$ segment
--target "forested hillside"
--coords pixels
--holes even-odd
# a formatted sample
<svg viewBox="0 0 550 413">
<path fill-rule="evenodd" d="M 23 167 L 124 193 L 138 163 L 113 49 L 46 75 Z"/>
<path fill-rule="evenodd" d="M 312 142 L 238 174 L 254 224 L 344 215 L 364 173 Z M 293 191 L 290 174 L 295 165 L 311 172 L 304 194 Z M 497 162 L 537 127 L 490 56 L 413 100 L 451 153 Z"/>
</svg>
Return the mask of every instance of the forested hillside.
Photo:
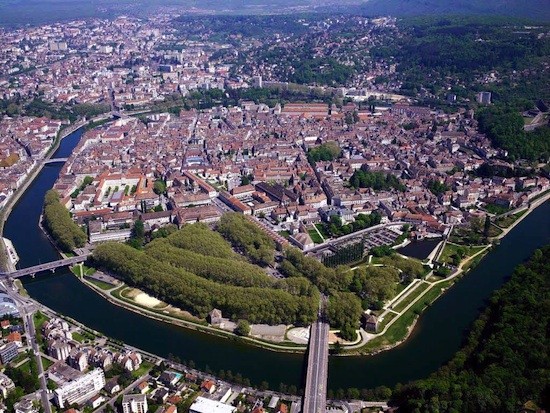
<svg viewBox="0 0 550 413">
<path fill-rule="evenodd" d="M 488 307 L 474 324 L 464 348 L 458 352 L 450 362 L 430 377 L 405 386 L 395 392 L 393 402 L 400 407 L 399 412 L 483 412 L 488 413 L 519 412 L 525 403 L 530 402 L 543 408 L 550 409 L 550 245 L 535 252 L 530 261 L 516 269 L 509 282 L 492 297 Z"/>
</svg>

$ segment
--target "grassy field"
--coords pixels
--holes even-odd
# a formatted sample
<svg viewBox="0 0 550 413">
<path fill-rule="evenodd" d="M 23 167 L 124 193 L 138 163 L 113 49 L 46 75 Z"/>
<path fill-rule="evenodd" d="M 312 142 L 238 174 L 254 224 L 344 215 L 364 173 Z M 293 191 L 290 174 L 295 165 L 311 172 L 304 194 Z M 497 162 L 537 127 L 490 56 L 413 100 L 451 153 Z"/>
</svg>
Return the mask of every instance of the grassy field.
<svg viewBox="0 0 550 413">
<path fill-rule="evenodd" d="M 285 230 L 277 232 L 284 238 L 287 239 L 290 237 L 290 232 Z"/>
<path fill-rule="evenodd" d="M 457 254 L 457 252 L 462 251 L 463 253 L 463 259 L 474 255 L 485 247 L 481 246 L 461 246 L 451 243 L 447 243 L 444 248 L 439 259 L 440 262 L 444 263 L 453 264 L 453 256 Z"/>
<path fill-rule="evenodd" d="M 492 224 L 491 225 L 489 229 L 489 237 L 496 237 L 502 234 L 503 230 L 497 227 L 496 225 Z"/>
<path fill-rule="evenodd" d="M 53 362 L 48 359 L 44 357 L 41 357 L 44 370 L 47 370 L 52 364 L 53 366 Z"/>
<path fill-rule="evenodd" d="M 315 244 L 319 244 L 323 243 L 323 240 L 315 229 L 309 229 L 308 232 L 311 238 Z"/>
<path fill-rule="evenodd" d="M 37 311 L 33 316 L 35 326 L 36 330 L 41 330 L 43 325 L 46 321 L 49 321 L 49 317 L 48 317 L 39 311 Z"/>
<path fill-rule="evenodd" d="M 489 249 L 484 252 L 485 253 L 480 254 L 468 262 L 462 267 L 463 271 L 466 271 L 477 266 L 481 260 L 485 257 L 490 250 L 491 249 Z"/>
<path fill-rule="evenodd" d="M 86 277 L 86 281 L 87 281 L 94 285 L 103 290 L 109 290 L 115 287 L 115 286 L 105 282 Z"/>
<path fill-rule="evenodd" d="M 132 376 L 137 379 L 138 378 L 144 375 L 150 370 L 152 369 L 153 365 L 152 363 L 145 361 L 143 361 L 139 368 L 136 370 L 132 372 Z"/>
<path fill-rule="evenodd" d="M 519 212 L 519 213 L 503 217 L 498 218 L 495 222 L 499 227 L 503 228 L 507 228 L 509 227 L 520 218 L 527 213 L 527 209 L 524 210 Z"/>
<path fill-rule="evenodd" d="M 326 232 L 325 227 L 321 224 L 315 224 L 315 226 L 320 233 L 321 233 L 322 237 L 326 239 L 326 240 L 331 238 L 329 234 Z"/>
<path fill-rule="evenodd" d="M 380 331 L 384 329 L 387 324 L 397 316 L 398 315 L 392 312 L 388 312 L 384 317 L 384 318 L 381 323 L 380 323 L 378 328 L 379 330 Z"/>
<path fill-rule="evenodd" d="M 18 288 L 18 292 L 21 296 L 25 297 L 29 297 L 29 296 L 21 281 L 18 279 L 17 278 L 14 282 L 14 285 Z"/>
<path fill-rule="evenodd" d="M 392 308 L 395 311 L 400 312 L 402 311 L 421 294 L 430 287 L 430 285 L 426 283 L 422 282 L 411 292 L 396 305 Z"/>
<path fill-rule="evenodd" d="M 452 285 L 454 281 L 450 280 L 451 281 L 444 282 L 433 287 L 417 302 L 408 310 L 390 327 L 388 329 L 384 335 L 376 337 L 360 349 L 361 354 L 366 354 L 374 352 L 388 346 L 394 345 L 399 342 L 403 341 L 407 336 L 410 327 L 418 316 L 420 315 L 425 308 L 433 303 L 441 294 L 445 289 Z M 387 324 L 389 320 L 384 323 Z"/>
</svg>

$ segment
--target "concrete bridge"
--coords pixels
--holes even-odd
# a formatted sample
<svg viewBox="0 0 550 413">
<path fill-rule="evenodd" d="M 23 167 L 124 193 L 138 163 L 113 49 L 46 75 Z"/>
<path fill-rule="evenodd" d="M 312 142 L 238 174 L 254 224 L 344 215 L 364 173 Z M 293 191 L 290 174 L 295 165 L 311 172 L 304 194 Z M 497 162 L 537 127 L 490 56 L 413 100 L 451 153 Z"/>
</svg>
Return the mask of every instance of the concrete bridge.
<svg viewBox="0 0 550 413">
<path fill-rule="evenodd" d="M 318 320 L 310 327 L 309 348 L 308 361 L 305 392 L 302 413 L 326 413 L 327 388 L 328 378 L 328 365 L 329 345 L 328 341 L 329 335 L 329 323 L 325 320 L 324 309 L 326 302 L 326 297 L 322 297 L 321 301 Z"/>
<path fill-rule="evenodd" d="M 19 278 L 28 275 L 33 275 L 39 272 L 49 270 L 53 272 L 58 268 L 76 264 L 84 262 L 89 257 L 90 253 L 78 256 L 54 261 L 29 267 L 11 272 L 0 273 L 0 277 L 9 278 Z"/>
<path fill-rule="evenodd" d="M 53 163 L 62 162 L 66 162 L 68 159 L 68 157 L 64 157 L 66 158 L 55 158 L 45 159 L 43 162 L 44 165 Z"/>
</svg>

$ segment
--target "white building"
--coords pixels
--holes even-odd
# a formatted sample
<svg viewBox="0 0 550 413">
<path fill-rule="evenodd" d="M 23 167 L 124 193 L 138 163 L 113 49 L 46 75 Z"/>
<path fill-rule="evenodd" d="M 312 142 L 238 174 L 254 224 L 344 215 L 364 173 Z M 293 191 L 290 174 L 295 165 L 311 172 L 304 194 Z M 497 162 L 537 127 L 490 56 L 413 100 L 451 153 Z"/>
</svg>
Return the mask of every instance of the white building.
<svg viewBox="0 0 550 413">
<path fill-rule="evenodd" d="M 123 413 L 147 413 L 148 408 L 146 396 L 143 394 L 132 394 L 128 395 L 124 395 L 122 402 Z"/>
<path fill-rule="evenodd" d="M 232 413 L 236 411 L 236 407 L 231 406 L 217 401 L 207 399 L 202 397 L 198 397 L 195 402 L 191 406 L 189 412 L 192 413 Z"/>
<path fill-rule="evenodd" d="M 105 377 L 102 369 L 97 368 L 92 371 L 82 376 L 77 379 L 62 386 L 54 391 L 55 399 L 56 403 L 60 408 L 64 408 L 74 403 L 79 404 L 85 402 L 97 394 L 105 386 Z"/>
</svg>

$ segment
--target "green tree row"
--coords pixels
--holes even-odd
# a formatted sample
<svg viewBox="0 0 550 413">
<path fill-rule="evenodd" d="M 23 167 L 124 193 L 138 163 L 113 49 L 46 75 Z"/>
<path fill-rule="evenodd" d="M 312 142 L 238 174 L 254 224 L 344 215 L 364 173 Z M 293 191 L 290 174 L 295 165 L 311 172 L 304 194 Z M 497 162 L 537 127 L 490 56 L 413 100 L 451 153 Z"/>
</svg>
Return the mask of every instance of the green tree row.
<svg viewBox="0 0 550 413">
<path fill-rule="evenodd" d="M 145 290 L 158 298 L 203 318 L 214 308 L 219 308 L 227 316 L 234 320 L 244 319 L 252 323 L 261 323 L 276 324 L 280 323 L 301 325 L 309 323 L 314 320 L 319 296 L 316 289 L 310 289 L 311 296 L 296 296 L 280 289 L 249 287 L 250 288 L 220 284 L 173 266 L 168 262 L 156 260 L 144 252 L 123 244 L 107 243 L 98 246 L 94 251 L 93 258 L 97 265 L 121 277 L 126 283 Z"/>
<path fill-rule="evenodd" d="M 232 249 L 230 244 L 218 233 L 211 230 L 205 223 L 195 223 L 197 224 L 187 225 L 180 230 L 175 232 L 167 237 L 168 241 L 174 246 L 180 248 L 195 252 L 202 255 L 215 257 L 236 259 L 238 256 Z"/>
<path fill-rule="evenodd" d="M 83 231 L 72 219 L 69 212 L 60 202 L 59 196 L 55 190 L 51 190 L 46 193 L 44 201 L 44 222 L 45 226 L 57 244 L 65 251 L 69 252 L 85 245 L 87 239 L 86 235 Z"/>
<path fill-rule="evenodd" d="M 224 237 L 230 241 L 233 246 L 244 254 L 254 263 L 264 266 L 274 263 L 274 255 L 275 243 L 269 236 L 253 223 L 248 220 L 244 215 L 236 213 L 225 213 L 222 217 L 218 225 L 218 230 Z"/>
</svg>

